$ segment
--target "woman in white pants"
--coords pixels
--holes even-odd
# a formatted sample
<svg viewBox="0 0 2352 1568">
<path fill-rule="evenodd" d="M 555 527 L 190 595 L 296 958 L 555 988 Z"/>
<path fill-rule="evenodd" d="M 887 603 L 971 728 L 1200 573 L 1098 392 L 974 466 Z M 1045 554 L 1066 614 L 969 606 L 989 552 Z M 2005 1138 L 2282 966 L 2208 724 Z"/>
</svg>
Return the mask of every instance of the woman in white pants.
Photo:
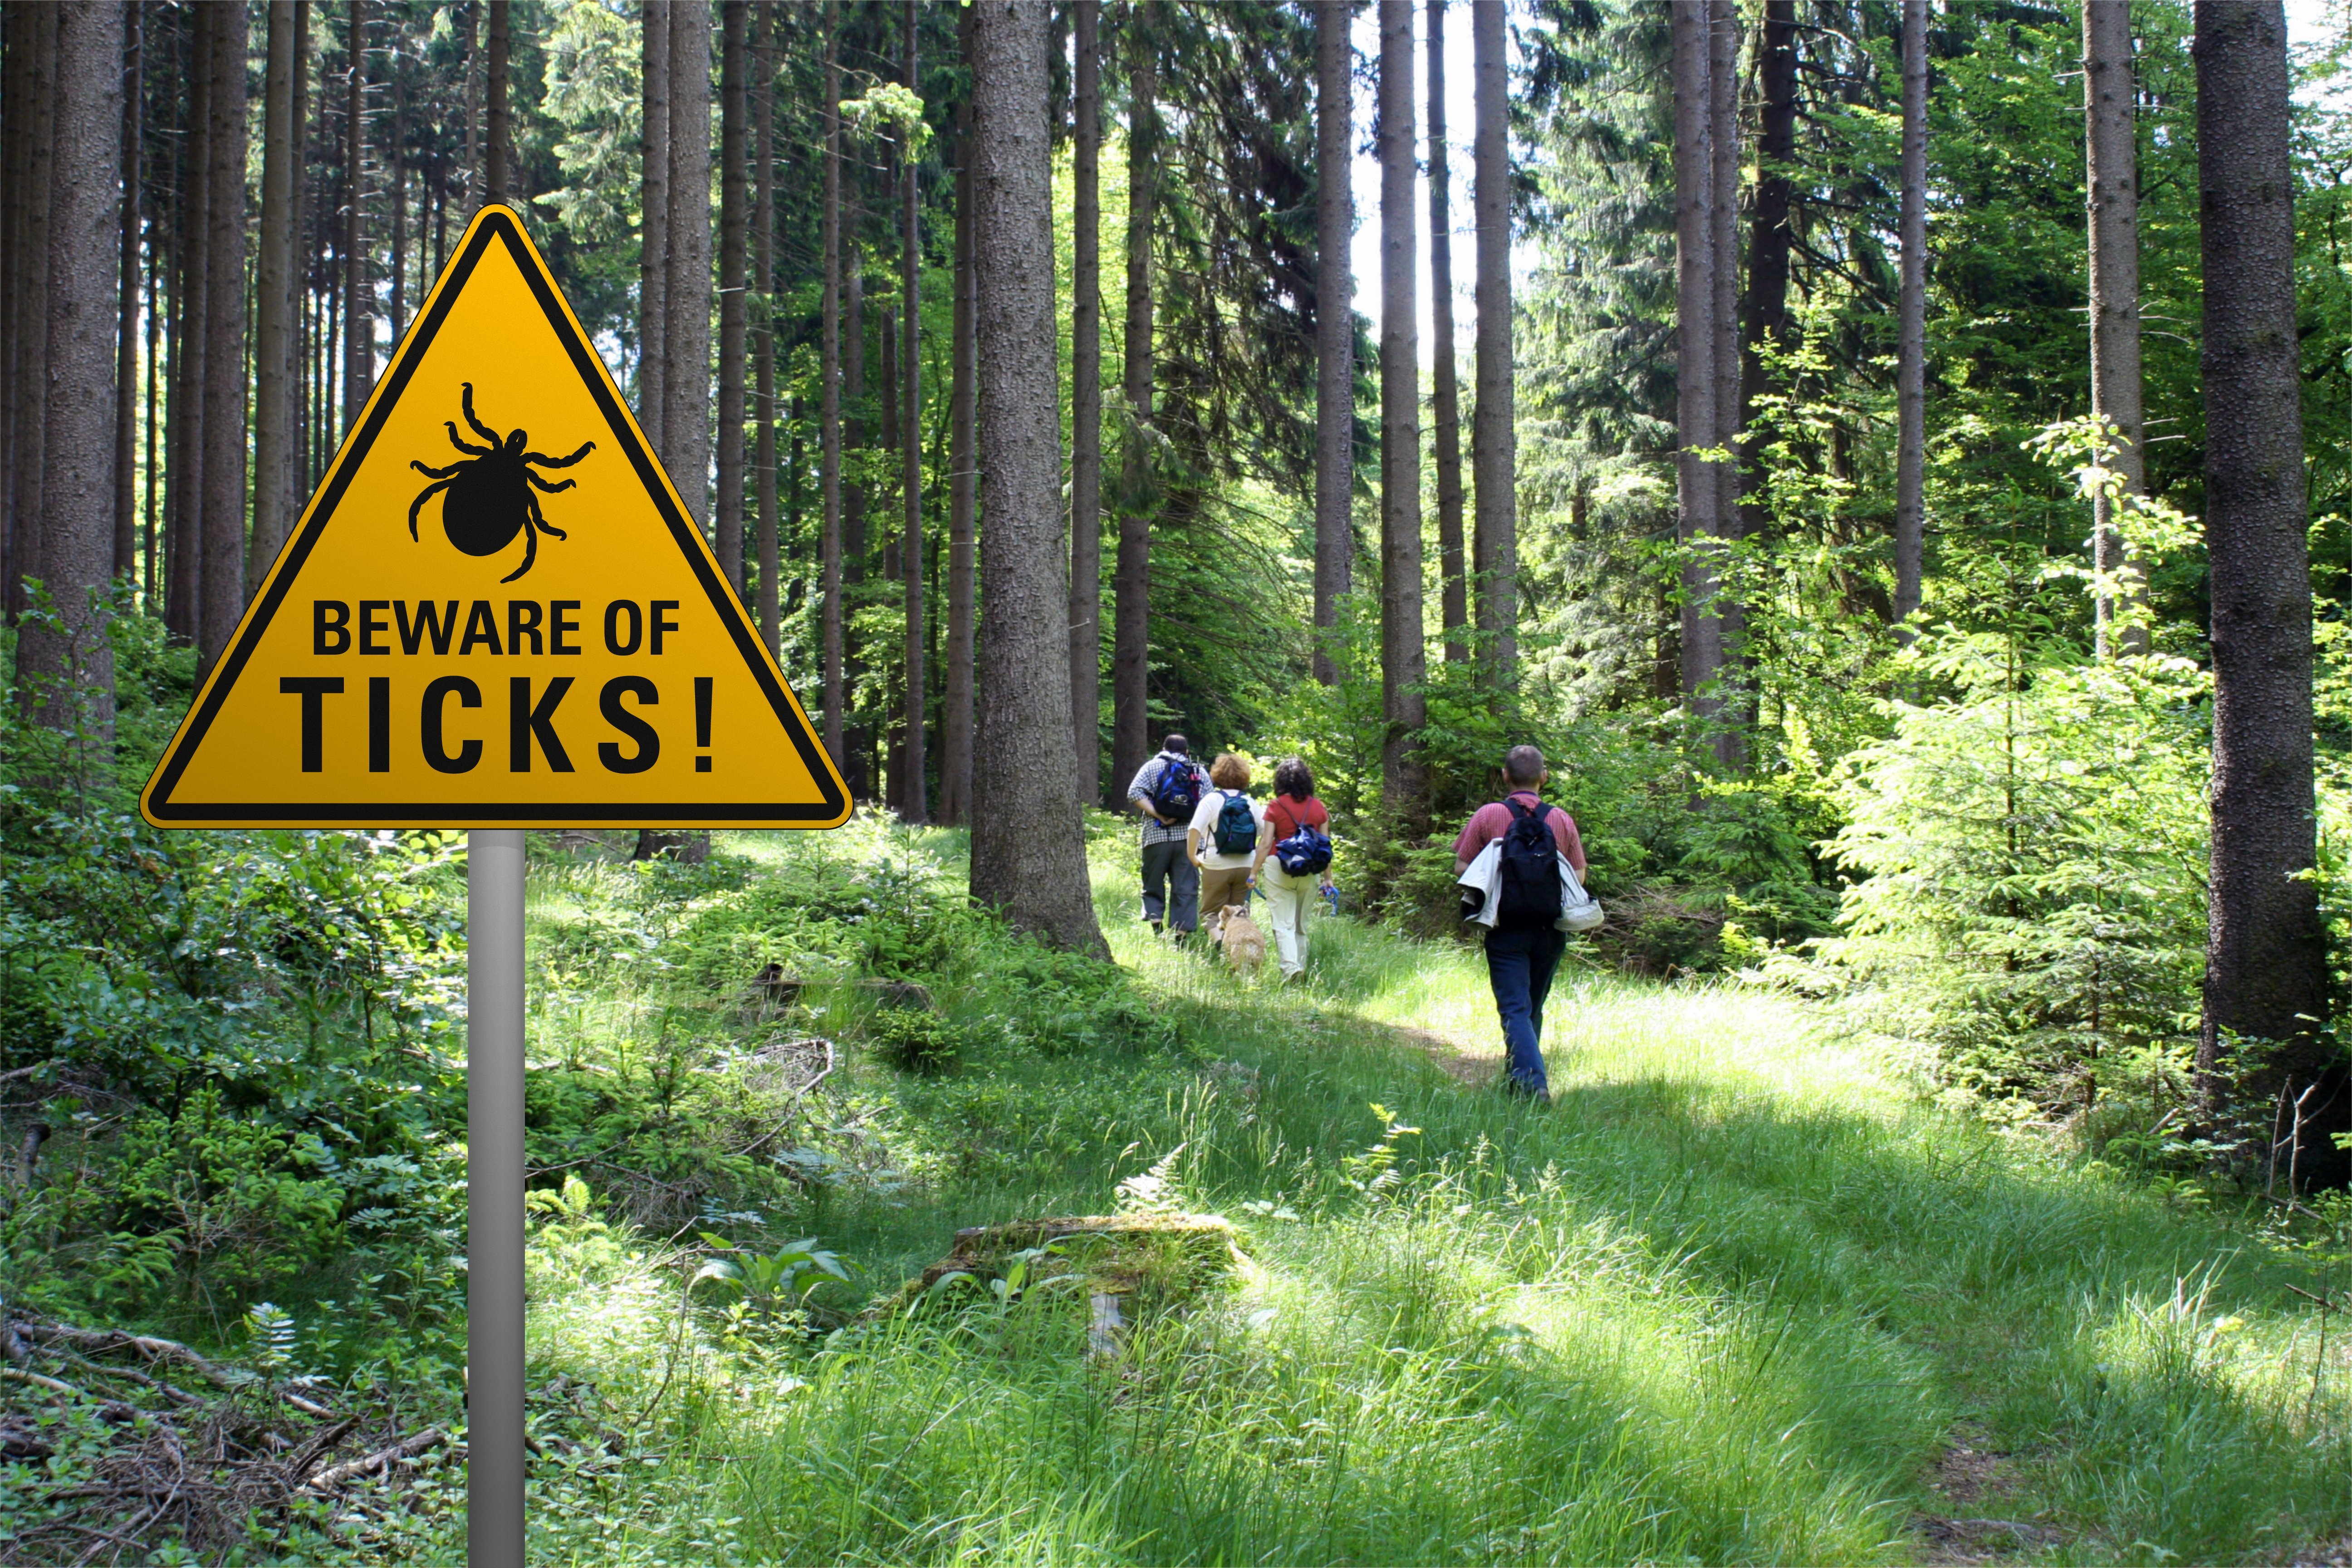
<svg viewBox="0 0 2352 1568">
<path fill-rule="evenodd" d="M 1306 923 L 1308 909 L 1319 888 L 1331 885 L 1328 866 L 1320 871 L 1292 876 L 1273 855 L 1274 846 L 1307 826 L 1328 835 L 1328 811 L 1314 795 L 1311 773 L 1302 759 L 1293 756 L 1278 763 L 1275 774 L 1276 794 L 1265 808 L 1252 881 L 1266 895 L 1268 922 L 1285 982 L 1302 978 L 1307 952 Z"/>
</svg>

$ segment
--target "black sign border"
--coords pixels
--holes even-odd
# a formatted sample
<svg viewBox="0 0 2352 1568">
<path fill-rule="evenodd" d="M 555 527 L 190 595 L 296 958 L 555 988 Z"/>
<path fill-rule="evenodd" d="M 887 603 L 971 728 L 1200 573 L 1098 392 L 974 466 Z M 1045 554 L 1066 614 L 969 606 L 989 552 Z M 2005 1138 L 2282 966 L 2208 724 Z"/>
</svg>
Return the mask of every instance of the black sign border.
<svg viewBox="0 0 2352 1568">
<path fill-rule="evenodd" d="M 510 208 L 486 206 L 383 378 L 359 431 L 339 455 L 299 530 L 157 772 L 142 807 L 160 826 L 227 824 L 319 827 L 473 825 L 582 826 L 615 822 L 666 826 L 833 823 L 844 817 L 850 803 L 809 723 L 787 694 L 754 631 L 728 592 L 690 519 L 682 511 L 615 392 L 600 357 L 582 336 Z M 172 794 L 287 595 L 470 275 L 494 241 L 504 244 L 684 554 L 824 796 L 819 803 L 620 803 L 568 807 L 496 802 L 331 804 L 176 804 Z"/>
</svg>

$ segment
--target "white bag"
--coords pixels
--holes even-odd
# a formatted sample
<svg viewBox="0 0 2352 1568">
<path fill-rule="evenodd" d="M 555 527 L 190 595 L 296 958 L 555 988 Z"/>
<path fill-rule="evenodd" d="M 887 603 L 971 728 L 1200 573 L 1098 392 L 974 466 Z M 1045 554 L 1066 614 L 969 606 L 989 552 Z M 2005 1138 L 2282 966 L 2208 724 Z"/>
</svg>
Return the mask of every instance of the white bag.
<svg viewBox="0 0 2352 1568">
<path fill-rule="evenodd" d="M 1496 838 L 1486 845 L 1457 879 L 1457 885 L 1475 894 L 1479 902 L 1465 918 L 1468 923 L 1493 929 L 1499 914 L 1501 839 Z M 1583 932 L 1598 928 L 1606 920 L 1601 906 L 1585 889 L 1572 866 L 1564 855 L 1557 857 L 1561 878 L 1561 915 L 1555 922 L 1555 929 L 1568 932 Z"/>
<path fill-rule="evenodd" d="M 1605 914 L 1599 901 L 1587 891 L 1570 862 L 1563 854 L 1559 859 L 1562 886 L 1561 894 L 1562 914 L 1555 922 L 1555 929 L 1566 932 L 1580 932 L 1593 930 L 1604 923 Z"/>
</svg>

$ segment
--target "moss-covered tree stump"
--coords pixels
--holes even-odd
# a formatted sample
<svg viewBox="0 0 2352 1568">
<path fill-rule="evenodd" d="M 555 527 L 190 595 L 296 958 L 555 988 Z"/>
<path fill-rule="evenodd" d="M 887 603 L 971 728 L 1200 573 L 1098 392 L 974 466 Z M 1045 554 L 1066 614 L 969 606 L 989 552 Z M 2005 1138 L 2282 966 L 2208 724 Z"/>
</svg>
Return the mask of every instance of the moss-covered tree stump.
<svg viewBox="0 0 2352 1568">
<path fill-rule="evenodd" d="M 950 1253 L 866 1312 L 868 1319 L 893 1317 L 930 1296 L 941 1280 L 959 1274 L 984 1285 L 1019 1276 L 1024 1290 L 1050 1280 L 1076 1279 L 1083 1282 L 1079 1294 L 1096 1300 L 1098 1322 L 1103 1297 L 1118 1304 L 1114 1319 L 1129 1321 L 1181 1307 L 1205 1291 L 1225 1287 L 1239 1258 L 1231 1225 L 1218 1215 L 1139 1215 L 1040 1218 L 961 1229 Z"/>
</svg>

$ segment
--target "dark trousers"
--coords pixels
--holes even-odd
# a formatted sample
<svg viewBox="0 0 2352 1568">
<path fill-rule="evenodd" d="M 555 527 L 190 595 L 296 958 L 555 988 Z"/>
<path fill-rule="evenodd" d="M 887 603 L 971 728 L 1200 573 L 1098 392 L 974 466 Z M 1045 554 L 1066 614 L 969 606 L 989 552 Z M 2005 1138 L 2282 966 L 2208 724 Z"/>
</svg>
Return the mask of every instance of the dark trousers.
<svg viewBox="0 0 2352 1568">
<path fill-rule="evenodd" d="M 1199 872 L 1189 858 L 1185 840 L 1179 838 L 1141 847 L 1141 879 L 1144 919 L 1157 924 L 1163 921 L 1176 931 L 1190 932 L 1197 928 L 1199 907 Z"/>
<path fill-rule="evenodd" d="M 1547 924 L 1494 928 L 1486 940 L 1486 962 L 1506 1044 L 1506 1088 L 1537 1097 L 1548 1097 L 1548 1081 L 1540 1044 L 1544 1005 L 1558 963 L 1565 949 L 1567 935 Z"/>
</svg>

